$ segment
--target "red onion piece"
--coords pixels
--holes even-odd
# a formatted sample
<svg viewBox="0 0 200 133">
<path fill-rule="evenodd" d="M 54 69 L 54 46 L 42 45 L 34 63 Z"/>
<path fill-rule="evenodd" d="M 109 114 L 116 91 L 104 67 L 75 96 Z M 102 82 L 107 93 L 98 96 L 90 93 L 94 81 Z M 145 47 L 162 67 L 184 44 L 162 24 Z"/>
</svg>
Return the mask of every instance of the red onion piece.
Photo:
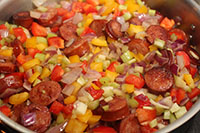
<svg viewBox="0 0 200 133">
<path fill-rule="evenodd" d="M 83 15 L 80 13 L 76 13 L 73 18 L 72 22 L 74 23 L 72 24 L 77 24 L 83 20 Z"/>
<path fill-rule="evenodd" d="M 168 63 L 169 59 L 170 58 L 168 58 L 161 56 L 156 55 L 155 58 L 156 60 L 161 66 Z"/>
<path fill-rule="evenodd" d="M 62 76 L 62 80 L 60 80 L 64 83 L 68 84 L 68 85 L 73 83 L 73 82 L 77 80 L 77 79 L 80 75 L 82 73 L 82 69 L 80 68 L 75 68 L 73 69 Z"/>
<path fill-rule="evenodd" d="M 131 40 L 131 38 L 127 37 L 121 37 L 120 40 L 123 44 L 129 43 Z"/>
<path fill-rule="evenodd" d="M 119 83 L 123 83 L 125 81 L 126 75 L 124 74 L 122 75 L 120 75 L 116 77 L 116 82 Z"/>
<path fill-rule="evenodd" d="M 186 96 L 182 101 L 181 99 L 180 105 L 182 106 L 186 104 L 189 100 L 188 96 L 187 98 Z"/>
<path fill-rule="evenodd" d="M 68 64 L 67 67 L 72 68 L 74 68 L 82 66 L 82 63 L 71 63 L 73 64 Z"/>
<path fill-rule="evenodd" d="M 100 79 L 101 78 L 101 74 L 98 72 L 94 70 L 88 69 L 86 74 L 83 76 L 86 78 L 96 80 L 96 79 Z"/>
<path fill-rule="evenodd" d="M 21 116 L 21 121 L 24 126 L 29 126 L 34 124 L 36 120 L 36 114 L 34 112 L 30 112 L 32 113 L 24 114 Z"/>
<path fill-rule="evenodd" d="M 26 79 L 23 84 L 23 86 L 26 90 L 31 91 L 32 87 L 31 89 L 31 83 L 29 83 Z"/>
<path fill-rule="evenodd" d="M 178 73 L 178 66 L 176 64 L 172 64 L 170 67 L 170 71 L 174 74 L 177 75 Z"/>
</svg>

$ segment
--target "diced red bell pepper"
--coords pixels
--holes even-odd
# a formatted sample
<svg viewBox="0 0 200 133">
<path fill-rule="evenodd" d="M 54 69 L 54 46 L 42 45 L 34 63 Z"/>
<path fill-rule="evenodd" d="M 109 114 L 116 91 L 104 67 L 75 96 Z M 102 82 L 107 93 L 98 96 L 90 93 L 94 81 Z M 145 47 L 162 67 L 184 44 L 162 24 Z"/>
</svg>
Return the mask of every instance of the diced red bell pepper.
<svg viewBox="0 0 200 133">
<path fill-rule="evenodd" d="M 85 4 L 83 8 L 84 13 L 86 14 L 93 13 L 97 13 L 98 12 L 96 8 L 93 6 L 89 4 Z"/>
<path fill-rule="evenodd" d="M 1 24 L 0 26 L 0 30 L 6 30 L 8 28 L 4 25 L 6 24 Z"/>
<path fill-rule="evenodd" d="M 68 115 L 72 113 L 73 109 L 74 109 L 73 104 L 69 104 L 65 106 L 64 105 L 63 112 L 67 115 Z"/>
<path fill-rule="evenodd" d="M 21 54 L 19 55 L 18 55 L 16 59 L 18 63 L 22 65 L 23 64 L 28 61 L 32 59 L 33 58 L 29 55 L 25 55 Z"/>
<path fill-rule="evenodd" d="M 73 2 L 72 7 L 72 11 L 74 12 L 78 12 L 83 13 L 83 8 L 86 4 L 87 3 L 79 2 Z"/>
<path fill-rule="evenodd" d="M 189 71 L 192 76 L 193 77 L 194 77 L 198 70 L 197 68 L 190 65 L 189 70 Z"/>
<path fill-rule="evenodd" d="M 64 14 L 62 19 L 63 21 L 68 19 L 74 16 L 75 14 L 75 12 L 73 11 L 71 11 L 69 12 L 65 14 Z"/>
<path fill-rule="evenodd" d="M 175 102 L 177 101 L 177 89 L 173 88 L 174 89 L 171 89 L 170 95 L 172 98 L 174 103 Z"/>
<path fill-rule="evenodd" d="M 197 96 L 200 95 L 200 89 L 198 88 L 193 88 L 191 92 L 189 94 L 188 92 L 188 96 L 191 100 L 192 99 Z"/>
<path fill-rule="evenodd" d="M 35 22 L 33 22 L 31 28 L 32 34 L 35 36 L 39 36 L 46 37 L 47 35 L 47 29 L 44 27 Z"/>
<path fill-rule="evenodd" d="M 37 53 L 41 53 L 41 51 L 37 49 L 33 48 L 28 48 L 28 55 L 29 55 L 34 58 Z"/>
<path fill-rule="evenodd" d="M 191 107 L 192 107 L 193 103 L 194 102 L 188 101 L 185 106 L 188 111 Z"/>
<path fill-rule="evenodd" d="M 154 119 L 155 119 L 156 115 L 156 110 L 154 109 L 149 109 L 137 108 L 136 111 L 139 123 L 140 122 L 141 123 L 151 121 Z"/>
<path fill-rule="evenodd" d="M 104 72 L 99 72 L 103 78 L 104 77 L 106 76 L 106 73 Z"/>
<path fill-rule="evenodd" d="M 104 92 L 104 90 L 100 89 L 101 90 L 96 90 L 92 87 L 88 87 L 90 88 L 86 88 L 86 92 L 87 90 L 94 99 L 95 100 L 100 99 L 98 98 L 102 98 L 101 97 Z"/>
<path fill-rule="evenodd" d="M 88 65 L 88 63 L 85 59 L 82 63 L 81 67 L 82 69 L 82 73 L 85 74 L 86 74 L 86 70 Z"/>
<path fill-rule="evenodd" d="M 183 51 L 178 51 L 177 53 L 176 51 L 176 56 L 183 56 L 185 67 L 189 67 L 190 65 L 190 59 L 187 53 Z"/>
<path fill-rule="evenodd" d="M 125 3 L 125 0 L 117 0 L 118 3 L 122 5 Z"/>
<path fill-rule="evenodd" d="M 11 109 L 5 105 L 4 105 L 0 107 L 0 110 L 4 115 L 9 116 L 10 116 L 11 112 Z"/>
<path fill-rule="evenodd" d="M 180 88 L 177 90 L 177 103 L 180 104 L 183 99 L 186 98 L 186 91 Z"/>
<path fill-rule="evenodd" d="M 161 21 L 160 26 L 164 27 L 167 31 L 168 30 L 173 29 L 171 28 L 175 25 L 175 21 L 173 19 L 169 19 L 166 17 Z"/>
<path fill-rule="evenodd" d="M 56 65 L 53 70 L 51 74 L 51 80 L 57 81 L 57 82 L 61 80 L 62 78 L 63 73 L 64 75 L 64 71 L 61 66 L 57 65 Z"/>
<path fill-rule="evenodd" d="M 92 128 L 93 133 L 117 133 L 113 128 L 104 126 L 101 126 L 97 127 L 93 129 Z"/>
<path fill-rule="evenodd" d="M 118 63 L 120 62 L 114 61 L 108 66 L 107 70 L 114 72 L 116 71 L 115 67 L 120 64 Z"/>
<path fill-rule="evenodd" d="M 86 0 L 87 3 L 93 5 L 95 8 L 98 4 L 99 6 L 99 0 Z"/>
<path fill-rule="evenodd" d="M 67 13 L 68 13 L 68 10 L 63 8 L 56 8 L 57 10 L 57 14 L 58 16 L 62 16 Z"/>
<path fill-rule="evenodd" d="M 23 81 L 24 75 L 24 73 L 22 72 L 17 72 L 13 73 L 5 76 L 17 76 L 21 78 Z"/>
<path fill-rule="evenodd" d="M 18 38 L 19 38 L 19 40 L 23 43 L 26 41 L 27 37 L 23 29 L 21 28 L 13 28 L 14 35 Z"/>
<path fill-rule="evenodd" d="M 125 83 L 129 84 L 133 84 L 135 87 L 139 89 L 143 87 L 145 83 L 145 82 L 143 78 L 141 74 L 140 77 L 136 76 L 136 75 L 131 74 L 125 78 Z"/>
<path fill-rule="evenodd" d="M 143 95 L 144 94 L 140 94 L 140 95 L 134 97 L 135 100 L 139 103 L 139 107 L 147 106 L 151 105 L 151 104 L 148 97 Z"/>
<path fill-rule="evenodd" d="M 81 36 L 81 37 L 86 35 L 89 34 L 94 34 L 95 36 L 95 32 L 91 29 L 92 28 L 86 27 L 84 31 L 82 32 L 80 36 Z"/>
<path fill-rule="evenodd" d="M 55 46 L 57 48 L 64 48 L 64 40 L 62 38 L 58 37 L 50 37 L 49 39 L 48 37 L 48 42 L 49 46 Z"/>
<path fill-rule="evenodd" d="M 97 81 L 93 81 L 93 82 L 96 86 L 101 87 L 102 85 L 98 79 Z"/>
<path fill-rule="evenodd" d="M 64 107 L 64 105 L 57 101 L 54 101 L 51 106 L 49 110 L 51 112 L 54 114 L 58 115 L 63 109 Z"/>
<path fill-rule="evenodd" d="M 52 32 L 56 33 L 59 29 L 59 27 L 57 25 L 56 27 L 52 27 L 51 29 L 51 33 Z"/>
<path fill-rule="evenodd" d="M 153 133 L 157 131 L 157 129 L 149 127 L 150 126 L 141 126 L 141 129 L 142 133 Z"/>
<path fill-rule="evenodd" d="M 121 13 L 117 7 L 114 12 L 113 19 L 118 18 L 116 17 L 121 16 Z"/>
</svg>

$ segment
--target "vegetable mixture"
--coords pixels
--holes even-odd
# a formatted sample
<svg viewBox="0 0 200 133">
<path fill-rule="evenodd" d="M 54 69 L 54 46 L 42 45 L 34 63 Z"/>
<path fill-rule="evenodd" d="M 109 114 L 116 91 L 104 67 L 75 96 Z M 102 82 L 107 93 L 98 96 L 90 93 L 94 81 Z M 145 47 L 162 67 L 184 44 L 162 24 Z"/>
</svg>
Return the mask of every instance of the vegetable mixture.
<svg viewBox="0 0 200 133">
<path fill-rule="evenodd" d="M 34 0 L 33 4 L 37 7 L 30 11 L 20 12 L 12 16 L 11 21 L 0 25 L 0 111 L 13 120 L 19 123 L 29 129 L 39 133 L 45 132 L 52 133 L 60 132 L 75 133 L 87 132 L 96 133 L 127 133 L 154 132 L 172 123 L 184 115 L 192 106 L 200 94 L 200 77 L 198 67 L 200 63 L 200 56 L 196 50 L 190 44 L 188 36 L 184 31 L 178 28 L 179 25 L 172 19 L 165 17 L 157 11 L 146 6 L 144 2 L 140 0 L 93 0 L 61 1 L 58 3 L 50 1 L 40 1 Z"/>
</svg>

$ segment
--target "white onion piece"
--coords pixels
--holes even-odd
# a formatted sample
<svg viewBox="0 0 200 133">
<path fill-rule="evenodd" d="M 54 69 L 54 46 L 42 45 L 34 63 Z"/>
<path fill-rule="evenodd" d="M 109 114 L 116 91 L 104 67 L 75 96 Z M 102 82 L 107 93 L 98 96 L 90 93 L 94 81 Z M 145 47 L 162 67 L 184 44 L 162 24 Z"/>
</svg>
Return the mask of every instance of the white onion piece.
<svg viewBox="0 0 200 133">
<path fill-rule="evenodd" d="M 151 104 L 152 104 L 158 107 L 165 109 L 169 109 L 169 107 L 156 102 L 154 100 L 150 99 Z"/>
<path fill-rule="evenodd" d="M 65 47 L 68 47 L 72 45 L 75 39 L 73 38 L 71 38 L 65 45 Z"/>
<path fill-rule="evenodd" d="M 30 15 L 32 18 L 39 19 L 41 17 L 42 13 L 35 11 L 30 11 Z"/>
<path fill-rule="evenodd" d="M 26 79 L 23 84 L 23 86 L 26 90 L 31 91 L 32 87 L 31 89 L 31 85 Z"/>
<path fill-rule="evenodd" d="M 118 16 L 116 20 L 122 25 L 125 23 L 125 20 L 123 16 L 119 17 Z"/>
<path fill-rule="evenodd" d="M 182 70 L 183 69 L 185 65 L 184 64 L 184 60 L 183 56 L 178 56 L 177 54 L 176 58 L 177 56 L 177 62 L 179 70 Z"/>
<path fill-rule="evenodd" d="M 73 83 L 73 82 L 77 80 L 77 79 L 80 75 L 82 73 L 82 69 L 80 68 L 75 68 L 73 69 L 62 76 L 62 80 L 60 80 L 64 83 L 68 84 L 68 85 Z"/>
<path fill-rule="evenodd" d="M 62 93 L 68 96 L 70 96 L 73 92 L 75 88 L 75 86 L 71 85 L 66 85 L 62 91 Z"/>
<path fill-rule="evenodd" d="M 38 7 L 45 3 L 47 0 L 32 0 L 32 3 L 37 7 Z"/>
<path fill-rule="evenodd" d="M 83 15 L 80 13 L 76 13 L 73 18 L 73 22 L 72 20 L 73 24 L 77 24 L 83 20 Z"/>
<path fill-rule="evenodd" d="M 4 30 L 0 30 L 0 35 L 3 39 L 4 38 L 8 37 L 9 33 L 10 32 L 6 29 Z"/>
<path fill-rule="evenodd" d="M 71 63 L 73 64 L 68 64 L 67 67 L 74 68 L 82 66 L 82 63 Z"/>
<path fill-rule="evenodd" d="M 127 22 L 121 25 L 121 32 L 123 32 L 127 31 L 129 27 L 129 23 Z"/>
<path fill-rule="evenodd" d="M 84 77 L 90 79 L 95 79 L 93 80 L 97 79 L 100 79 L 101 78 L 101 74 L 98 72 L 94 70 L 88 69 L 87 73 L 84 75 Z"/>
</svg>

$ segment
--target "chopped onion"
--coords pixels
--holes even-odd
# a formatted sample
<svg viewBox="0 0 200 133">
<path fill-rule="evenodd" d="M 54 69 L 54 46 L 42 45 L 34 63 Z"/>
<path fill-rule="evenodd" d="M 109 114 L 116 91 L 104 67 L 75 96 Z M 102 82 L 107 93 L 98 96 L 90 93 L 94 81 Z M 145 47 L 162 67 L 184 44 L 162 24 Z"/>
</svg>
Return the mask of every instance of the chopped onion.
<svg viewBox="0 0 200 133">
<path fill-rule="evenodd" d="M 74 68 L 82 66 L 82 63 L 71 63 L 73 64 L 68 64 L 67 67 Z"/>
<path fill-rule="evenodd" d="M 62 7 L 62 8 L 67 9 L 69 9 L 71 5 L 68 1 L 61 1 L 60 3 Z"/>
<path fill-rule="evenodd" d="M 37 7 L 38 7 L 45 3 L 47 0 L 32 0 L 33 4 Z"/>
<path fill-rule="evenodd" d="M 110 14 L 106 17 L 106 20 L 110 21 L 111 19 L 112 21 L 113 15 L 112 13 Z"/>
<path fill-rule="evenodd" d="M 58 133 L 63 132 L 65 128 L 68 123 L 68 121 L 66 121 L 58 125 L 51 127 L 48 131 L 47 129 L 46 133 Z"/>
<path fill-rule="evenodd" d="M 31 83 L 29 83 L 26 79 L 23 84 L 23 86 L 26 90 L 31 91 Z"/>
<path fill-rule="evenodd" d="M 80 13 L 76 13 L 73 18 L 72 22 L 74 23 L 72 24 L 77 24 L 83 20 L 83 15 Z"/>
<path fill-rule="evenodd" d="M 73 83 L 73 82 L 77 80 L 77 79 L 80 75 L 82 73 L 82 69 L 80 68 L 75 68 L 73 69 L 62 76 L 62 80 L 60 80 L 64 83 L 68 84 L 68 85 Z"/>
<path fill-rule="evenodd" d="M 183 69 L 185 65 L 184 63 L 184 59 L 183 56 L 181 56 L 177 55 L 176 58 L 177 58 L 177 62 L 179 70 Z"/>
<path fill-rule="evenodd" d="M 36 113 L 32 112 L 31 113 L 25 114 L 24 113 L 21 117 L 21 121 L 24 126 L 29 126 L 34 124 L 36 120 Z"/>
<path fill-rule="evenodd" d="M 8 37 L 9 33 L 9 31 L 7 30 L 0 30 L 0 35 L 3 39 L 4 38 Z"/>
<path fill-rule="evenodd" d="M 168 63 L 169 59 L 170 58 L 168 58 L 161 56 L 156 55 L 155 58 L 156 60 L 161 66 Z"/>
<path fill-rule="evenodd" d="M 119 17 L 118 16 L 116 20 L 122 25 L 125 23 L 125 20 L 123 16 Z"/>
<path fill-rule="evenodd" d="M 171 96 L 167 96 L 169 97 L 166 97 L 160 100 L 159 103 L 165 106 L 171 107 L 173 104 Z"/>
<path fill-rule="evenodd" d="M 65 47 L 68 47 L 72 45 L 75 40 L 76 39 L 72 38 L 68 41 L 67 42 L 65 45 Z"/>
<path fill-rule="evenodd" d="M 89 68 L 87 72 L 84 76 L 84 77 L 90 79 L 95 79 L 93 80 L 97 79 L 100 79 L 101 78 L 101 74 L 98 72 L 94 70 L 90 69 Z"/>
<path fill-rule="evenodd" d="M 176 75 L 178 74 L 178 66 L 176 64 L 172 64 L 170 67 L 171 72 Z"/>
<path fill-rule="evenodd" d="M 180 105 L 182 106 L 186 104 L 189 100 L 188 96 L 187 98 L 186 96 L 182 101 L 181 99 Z"/>
<path fill-rule="evenodd" d="M 75 86 L 71 85 L 66 85 L 62 91 L 62 93 L 68 96 L 70 96 L 73 92 L 75 88 Z"/>
<path fill-rule="evenodd" d="M 121 28 L 121 32 L 123 32 L 127 31 L 129 27 L 129 23 L 127 22 L 123 24 L 122 24 Z"/>
<path fill-rule="evenodd" d="M 116 82 L 119 83 L 123 83 L 125 81 L 126 75 L 124 74 L 122 75 L 120 75 L 116 77 Z"/>
<path fill-rule="evenodd" d="M 40 12 L 34 11 L 30 11 L 30 15 L 32 18 L 39 19 L 41 17 L 42 13 Z"/>
<path fill-rule="evenodd" d="M 169 109 L 169 106 L 166 106 L 156 102 L 154 100 L 150 99 L 151 104 L 156 105 L 154 106 L 160 107 L 164 109 Z"/>
</svg>

